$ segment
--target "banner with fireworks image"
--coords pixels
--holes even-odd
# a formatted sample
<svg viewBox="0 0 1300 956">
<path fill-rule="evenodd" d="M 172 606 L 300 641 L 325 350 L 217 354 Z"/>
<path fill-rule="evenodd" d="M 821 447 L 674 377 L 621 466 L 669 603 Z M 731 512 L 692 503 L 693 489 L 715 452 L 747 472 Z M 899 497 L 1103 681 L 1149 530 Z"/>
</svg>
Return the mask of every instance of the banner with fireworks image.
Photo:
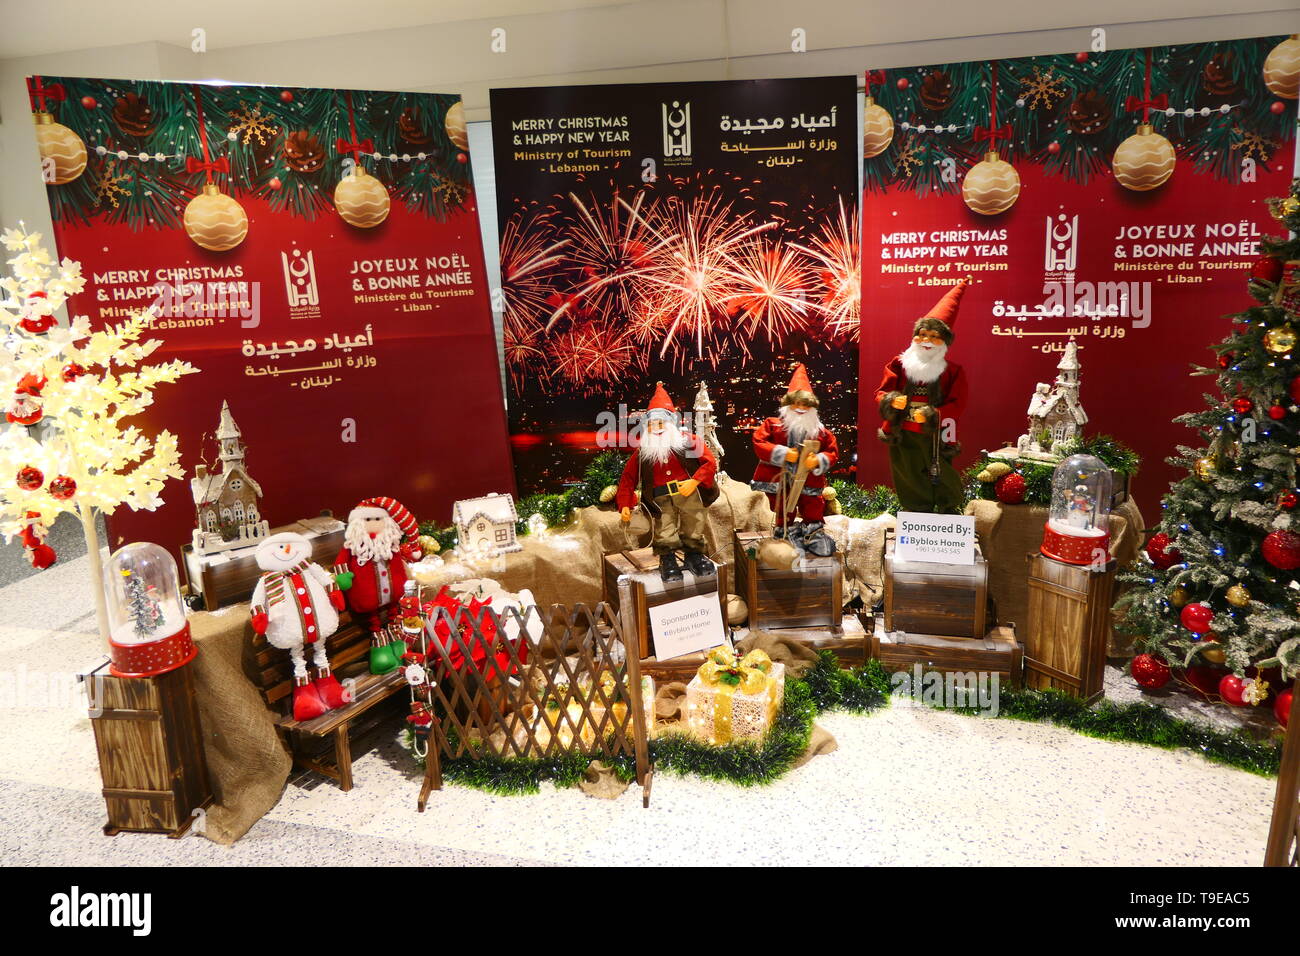
<svg viewBox="0 0 1300 956">
<path fill-rule="evenodd" d="M 863 134 L 863 295 L 872 308 L 862 330 L 861 482 L 888 481 L 888 466 L 872 425 L 879 419 L 874 393 L 885 363 L 909 344 L 913 325 L 958 277 L 971 277 L 949 357 L 965 368 L 971 399 L 958 425 L 962 468 L 982 449 L 1001 449 L 1029 429 L 1026 412 L 1037 383 L 1052 383 L 1069 341 L 1075 340 L 1087 433 L 1111 433 L 1144 459 L 1138 501 L 1149 509 L 1168 481 L 1183 477 L 1164 461 L 1191 434 L 1173 417 L 1199 404 L 1204 382 L 1187 374 L 1189 366 L 1215 363 L 1210 347 L 1228 332 L 1226 315 L 1248 307 L 1247 283 L 1262 237 L 1282 231 L 1268 211 L 1267 198 L 1286 194 L 1294 165 L 1300 40 L 1276 36 L 1134 49 L 1091 50 L 993 61 L 936 64 L 868 71 Z"/>
<path fill-rule="evenodd" d="M 260 511 L 276 526 L 328 509 L 343 515 L 365 494 L 393 495 L 422 517 L 447 522 L 454 500 L 510 489 L 508 442 L 463 108 L 457 95 L 38 76 L 27 80 L 36 137 L 59 254 L 80 262 L 86 284 L 68 307 L 100 327 L 152 307 L 163 344 L 156 358 L 184 358 L 200 368 L 188 400 L 165 402 L 140 417 L 150 431 L 167 428 L 178 436 L 186 473 L 212 455 L 211 434 L 227 399 L 260 484 Z M 110 519 L 114 540 L 146 539 L 171 547 L 189 539 L 196 512 L 188 490 L 179 481 L 164 490 L 165 505 L 155 513 L 118 511 Z M 456 394 L 456 415 L 421 414 L 430 377 Z M 476 422 L 474 455 L 460 453 L 466 420 Z"/>
<path fill-rule="evenodd" d="M 707 385 L 725 454 L 721 466 L 746 479 L 754 466 L 749 432 L 778 406 L 794 361 L 806 361 L 821 400 L 822 419 L 849 450 L 856 446 L 859 291 L 856 91 L 853 77 L 493 90 L 491 100 L 499 216 L 508 412 L 517 479 L 522 491 L 550 490 L 581 475 L 586 460 L 618 439 L 620 426 L 649 400 L 656 380 L 664 381 L 679 410 L 689 411 L 701 382 Z M 845 454 L 840 474 L 852 473 L 852 456 Z"/>
</svg>

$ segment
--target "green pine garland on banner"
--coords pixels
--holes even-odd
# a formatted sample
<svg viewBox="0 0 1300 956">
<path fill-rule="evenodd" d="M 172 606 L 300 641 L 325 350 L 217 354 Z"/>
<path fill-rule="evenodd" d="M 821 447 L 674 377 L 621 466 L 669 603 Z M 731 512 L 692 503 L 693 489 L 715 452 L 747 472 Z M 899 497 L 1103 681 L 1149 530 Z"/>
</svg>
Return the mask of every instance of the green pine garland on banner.
<svg viewBox="0 0 1300 956">
<path fill-rule="evenodd" d="M 1086 438 L 1075 447 L 1068 450 L 1068 454 L 1087 454 L 1099 458 L 1115 475 L 1132 477 L 1139 469 L 1140 457 L 1123 443 L 1109 435 L 1099 434 Z M 1014 463 L 1014 468 L 1025 478 L 1026 488 L 1024 503 L 1050 507 L 1054 464 L 1021 460 Z M 983 455 L 962 474 L 967 500 L 996 500 L 995 482 L 981 482 L 977 476 L 989 465 L 1001 461 L 1007 464 L 1013 463 Z"/>
</svg>

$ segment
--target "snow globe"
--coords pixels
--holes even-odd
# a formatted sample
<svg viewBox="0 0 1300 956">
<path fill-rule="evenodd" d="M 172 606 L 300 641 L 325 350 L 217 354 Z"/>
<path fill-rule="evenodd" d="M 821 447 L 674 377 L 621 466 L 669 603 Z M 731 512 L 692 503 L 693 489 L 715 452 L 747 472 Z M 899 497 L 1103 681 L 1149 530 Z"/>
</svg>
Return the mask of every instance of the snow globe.
<svg viewBox="0 0 1300 956">
<path fill-rule="evenodd" d="M 181 597 L 176 563 L 169 553 L 154 543 L 127 544 L 112 555 L 105 570 L 105 586 L 110 634 L 109 639 L 111 654 L 110 672 L 117 677 L 142 677 L 155 676 L 178 668 L 192 660 L 196 653 Z"/>
<path fill-rule="evenodd" d="M 1050 510 L 1040 551 L 1047 557 L 1073 565 L 1089 565 L 1099 558 L 1102 564 L 1109 561 L 1109 520 L 1112 497 L 1112 473 L 1100 459 L 1090 455 L 1078 454 L 1067 458 L 1057 465 L 1053 474 Z"/>
</svg>

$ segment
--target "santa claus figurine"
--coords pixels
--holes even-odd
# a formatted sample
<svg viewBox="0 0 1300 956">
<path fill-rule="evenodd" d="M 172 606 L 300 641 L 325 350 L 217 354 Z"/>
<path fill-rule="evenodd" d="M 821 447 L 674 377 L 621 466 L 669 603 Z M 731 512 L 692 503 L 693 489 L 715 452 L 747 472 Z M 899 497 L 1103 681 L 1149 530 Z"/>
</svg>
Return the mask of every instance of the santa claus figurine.
<svg viewBox="0 0 1300 956">
<path fill-rule="evenodd" d="M 371 632 L 370 669 L 373 674 L 384 674 L 396 669 L 407 646 L 400 638 L 400 616 L 399 601 L 405 592 L 407 574 L 404 561 L 417 561 L 421 558 L 416 520 L 404 506 L 389 496 L 364 499 L 349 513 L 343 547 L 336 559 L 334 570 L 346 598 L 346 603 L 354 618 Z"/>
<path fill-rule="evenodd" d="M 28 373 L 21 378 L 16 386 L 14 398 L 5 414 L 7 423 L 29 426 L 34 425 L 41 421 L 44 416 L 41 399 L 42 391 L 46 383 L 46 379 L 33 373 Z"/>
<path fill-rule="evenodd" d="M 57 324 L 47 294 L 43 291 L 35 291 L 26 296 L 21 312 L 21 318 L 18 324 L 24 330 L 33 334 L 44 334 Z"/>
<path fill-rule="evenodd" d="M 834 542 L 824 533 L 825 491 L 828 473 L 839 459 L 836 437 L 820 423 L 819 404 L 803 363 L 798 363 L 794 370 L 778 416 L 765 419 L 753 432 L 752 441 L 758 463 L 750 487 L 766 494 L 776 518 L 774 532 L 777 537 L 785 537 L 798 548 L 818 556 L 830 556 L 835 550 Z M 802 472 L 803 482 L 796 500 L 788 502 Z M 805 452 L 805 442 L 818 442 L 818 450 Z M 790 523 L 796 514 L 800 521 Z"/>
<path fill-rule="evenodd" d="M 49 531 L 41 521 L 39 512 L 29 511 L 26 515 L 26 522 L 19 533 L 27 558 L 32 567 L 37 570 L 43 570 L 53 565 L 58 558 L 54 549 L 44 542 Z"/>
<path fill-rule="evenodd" d="M 343 596 L 331 574 L 311 561 L 312 545 L 304 536 L 293 533 L 281 533 L 266 538 L 256 549 L 255 558 L 263 573 L 254 591 L 250 608 L 252 628 L 274 647 L 288 650 L 292 662 L 294 682 L 293 715 L 297 721 L 310 720 L 349 702 L 352 694 L 332 675 L 325 646 L 326 640 L 338 627 L 338 613 L 344 606 Z M 309 678 L 304 649 L 312 648 L 315 677 Z"/>
<path fill-rule="evenodd" d="M 632 509 L 639 503 L 651 517 L 653 528 L 652 548 L 659 559 L 661 579 L 666 582 L 683 580 L 675 551 L 683 550 L 685 568 L 697 576 L 710 576 L 716 573 L 715 566 L 706 554 L 706 508 L 719 496 L 716 486 L 717 458 L 699 437 L 680 428 L 677 412 L 662 383 L 658 382 L 646 414 L 643 430 L 636 448 L 625 464 L 618 487 L 617 502 L 622 523 L 630 522 Z"/>
<path fill-rule="evenodd" d="M 963 502 L 961 481 L 951 462 L 959 450 L 956 440 L 956 424 L 966 401 L 966 380 L 961 367 L 946 360 L 961 299 L 970 280 L 964 278 L 950 289 L 930 312 L 915 323 L 911 345 L 887 364 L 876 397 L 883 421 L 877 436 L 888 445 L 892 478 L 902 511 L 929 513 L 959 513 Z"/>
</svg>

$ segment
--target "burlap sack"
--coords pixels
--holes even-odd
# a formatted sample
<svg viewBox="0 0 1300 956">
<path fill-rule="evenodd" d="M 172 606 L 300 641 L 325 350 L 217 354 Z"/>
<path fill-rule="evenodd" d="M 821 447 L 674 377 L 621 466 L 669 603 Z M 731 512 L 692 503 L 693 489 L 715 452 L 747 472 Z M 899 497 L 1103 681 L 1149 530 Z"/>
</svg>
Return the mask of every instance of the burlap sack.
<svg viewBox="0 0 1300 956">
<path fill-rule="evenodd" d="M 869 520 L 850 518 L 842 515 L 828 516 L 825 522 L 827 534 L 835 541 L 838 550 L 843 553 L 845 574 L 843 598 L 846 604 L 859 595 L 868 608 L 883 596 L 883 563 L 885 534 L 897 524 L 893 515 L 885 514 Z"/>
<path fill-rule="evenodd" d="M 742 655 L 756 649 L 764 651 L 774 663 L 784 664 L 787 676 L 794 678 L 802 677 L 818 660 L 817 652 L 810 646 L 789 636 L 753 629 L 735 645 L 738 653 Z"/>
<path fill-rule="evenodd" d="M 588 796 L 604 799 L 615 799 L 628 789 L 630 784 L 619 779 L 608 764 L 601 760 L 593 760 L 584 772 L 583 778 L 577 786 Z"/>
</svg>

